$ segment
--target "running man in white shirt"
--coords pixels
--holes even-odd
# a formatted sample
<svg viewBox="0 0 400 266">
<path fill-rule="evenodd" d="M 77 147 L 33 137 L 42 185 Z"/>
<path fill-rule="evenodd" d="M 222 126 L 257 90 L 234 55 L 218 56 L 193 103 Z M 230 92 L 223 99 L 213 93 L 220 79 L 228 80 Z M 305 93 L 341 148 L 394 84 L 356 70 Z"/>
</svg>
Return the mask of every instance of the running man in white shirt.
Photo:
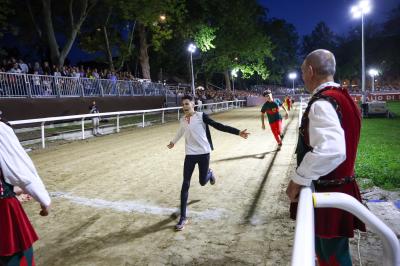
<svg viewBox="0 0 400 266">
<path fill-rule="evenodd" d="M 201 186 L 205 186 L 209 180 L 211 185 L 214 185 L 216 180 L 215 176 L 209 167 L 210 153 L 213 148 L 209 125 L 218 130 L 240 136 L 246 140 L 249 134 L 246 129 L 242 131 L 235 128 L 223 125 L 211 119 L 205 113 L 193 111 L 195 105 L 192 97 L 188 95 L 182 97 L 182 107 L 185 115 L 180 121 L 180 127 L 175 137 L 167 146 L 170 150 L 184 134 L 185 138 L 185 151 L 186 155 L 184 165 L 184 171 L 183 182 L 181 192 L 181 215 L 178 223 L 175 228 L 178 231 L 183 230 L 188 221 L 186 214 L 186 210 L 191 177 L 193 173 L 196 164 L 198 164 L 199 170 L 199 181 Z"/>
</svg>

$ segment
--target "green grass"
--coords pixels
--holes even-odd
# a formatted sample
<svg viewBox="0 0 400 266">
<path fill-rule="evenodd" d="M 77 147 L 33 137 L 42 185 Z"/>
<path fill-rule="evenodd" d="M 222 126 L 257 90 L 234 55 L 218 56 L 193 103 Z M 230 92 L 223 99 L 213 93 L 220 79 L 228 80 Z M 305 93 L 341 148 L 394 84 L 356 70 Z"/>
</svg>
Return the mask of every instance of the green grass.
<svg viewBox="0 0 400 266">
<path fill-rule="evenodd" d="M 388 105 L 391 112 L 395 113 L 395 118 L 390 119 L 384 118 L 371 118 L 363 119 L 362 124 L 360 143 L 358 147 L 358 151 L 356 165 L 356 175 L 360 178 L 365 178 L 370 182 L 361 182 L 363 188 L 374 185 L 387 189 L 396 189 L 400 188 L 400 108 L 400 102 L 389 102 Z"/>
</svg>

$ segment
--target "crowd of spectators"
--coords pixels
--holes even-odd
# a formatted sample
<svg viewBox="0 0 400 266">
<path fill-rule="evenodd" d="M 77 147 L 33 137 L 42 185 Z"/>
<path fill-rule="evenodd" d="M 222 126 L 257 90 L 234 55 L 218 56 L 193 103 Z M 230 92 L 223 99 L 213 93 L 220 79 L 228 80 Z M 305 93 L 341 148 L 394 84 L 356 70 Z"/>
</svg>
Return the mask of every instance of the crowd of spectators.
<svg viewBox="0 0 400 266">
<path fill-rule="evenodd" d="M 198 87 L 196 90 L 195 100 L 200 100 L 204 103 L 212 102 L 229 101 L 239 99 L 239 100 L 244 99 L 251 96 L 258 97 L 263 95 L 257 91 L 245 90 L 228 90 L 216 89 L 209 87 L 205 89 L 202 87 Z M 170 90 L 178 97 L 182 97 L 186 94 L 191 94 L 190 87 L 181 87 L 178 89 L 170 86 Z"/>
<path fill-rule="evenodd" d="M 400 86 L 386 85 L 379 85 L 374 87 L 374 91 L 375 93 L 384 92 L 386 93 L 391 92 L 399 92 L 400 90 Z M 346 87 L 349 91 L 351 93 L 360 94 L 362 93 L 362 89 L 358 86 L 354 85 L 352 86 L 343 86 Z M 367 92 L 372 92 L 372 88 L 369 86 L 367 86 L 366 89 Z"/>
<path fill-rule="evenodd" d="M 138 80 L 130 72 L 126 71 L 115 71 L 107 69 L 100 69 L 81 66 L 67 66 L 59 67 L 55 65 L 51 65 L 46 61 L 41 64 L 38 62 L 32 63 L 26 63 L 21 59 L 9 58 L 11 59 L 2 59 L 0 66 L 0 72 L 42 75 L 60 77 L 88 78 L 95 79 L 125 80 Z"/>
</svg>

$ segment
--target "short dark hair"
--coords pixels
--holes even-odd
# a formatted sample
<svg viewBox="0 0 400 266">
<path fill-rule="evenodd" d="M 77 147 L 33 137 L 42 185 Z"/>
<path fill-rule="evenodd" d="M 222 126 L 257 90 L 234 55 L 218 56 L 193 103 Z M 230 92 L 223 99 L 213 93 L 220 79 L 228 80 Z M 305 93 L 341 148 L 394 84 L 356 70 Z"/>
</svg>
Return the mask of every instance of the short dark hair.
<svg viewBox="0 0 400 266">
<path fill-rule="evenodd" d="M 181 101 L 186 100 L 193 101 L 193 97 L 190 95 L 184 95 L 181 99 Z"/>
<path fill-rule="evenodd" d="M 263 93 L 264 98 L 265 97 L 273 92 L 270 91 L 272 90 L 267 89 L 269 90 L 265 90 Z"/>
</svg>

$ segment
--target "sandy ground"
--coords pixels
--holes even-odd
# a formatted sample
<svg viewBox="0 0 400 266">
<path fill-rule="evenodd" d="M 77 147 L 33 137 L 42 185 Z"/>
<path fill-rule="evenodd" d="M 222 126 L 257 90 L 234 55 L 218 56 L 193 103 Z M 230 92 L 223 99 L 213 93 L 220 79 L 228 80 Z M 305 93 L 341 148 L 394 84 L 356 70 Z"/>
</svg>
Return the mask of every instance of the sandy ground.
<svg viewBox="0 0 400 266">
<path fill-rule="evenodd" d="M 177 222 L 184 153 L 184 142 L 183 138 L 171 151 L 165 147 L 173 137 L 178 127 L 178 122 L 144 128 L 129 129 L 118 134 L 53 146 L 45 150 L 34 151 L 30 154 L 53 198 L 53 210 L 49 217 L 39 217 L 37 203 L 31 202 L 23 204 L 41 239 L 34 245 L 37 265 L 184 265 L 289 265 L 294 231 L 294 222 L 288 218 L 288 202 L 284 193 L 290 172 L 293 171 L 293 154 L 296 142 L 297 114 L 293 111 L 290 118 L 284 122 L 286 133 L 282 150 L 277 153 L 275 141 L 269 129 L 261 131 L 258 108 L 246 108 L 213 115 L 213 119 L 241 129 L 247 128 L 252 134 L 248 140 L 211 129 L 215 150 L 211 156 L 211 167 L 217 175 L 216 186 L 199 186 L 197 169 L 193 175 L 189 197 L 189 211 L 190 223 L 183 232 L 174 232 L 174 226 Z"/>
</svg>

